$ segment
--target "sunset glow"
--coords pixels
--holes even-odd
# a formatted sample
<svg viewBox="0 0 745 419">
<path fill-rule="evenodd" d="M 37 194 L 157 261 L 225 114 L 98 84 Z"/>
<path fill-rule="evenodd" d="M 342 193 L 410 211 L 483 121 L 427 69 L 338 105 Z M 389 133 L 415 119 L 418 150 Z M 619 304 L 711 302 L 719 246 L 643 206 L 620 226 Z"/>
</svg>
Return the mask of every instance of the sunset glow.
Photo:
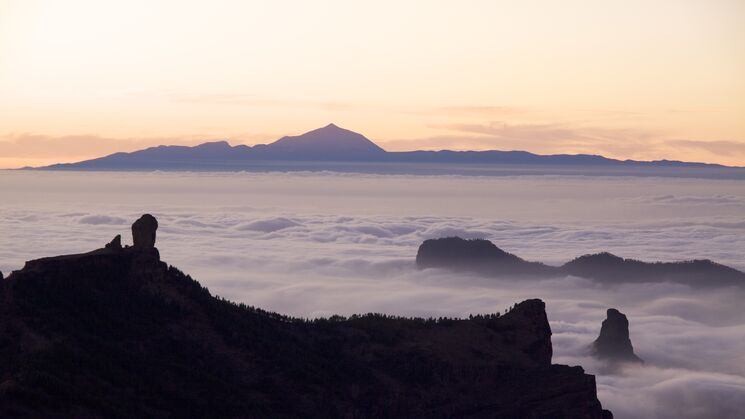
<svg viewBox="0 0 745 419">
<path fill-rule="evenodd" d="M 176 418 L 437 419 L 442 418 L 743 419 L 745 396 L 745 84 L 745 0 L 0 0 L 0 418 Z"/>
<path fill-rule="evenodd" d="M 686 0 L 603 2 L 584 0 L 560 1 L 467 1 L 466 5 L 445 1 L 315 1 L 242 1 L 202 2 L 180 1 L 38 1 L 2 0 L 0 4 L 0 168 L 68 162 L 160 144 L 193 144 L 218 138 L 248 145 L 272 141 L 284 135 L 298 134 L 333 122 L 363 134 L 387 150 L 442 149 L 476 149 L 525 150 L 537 153 L 590 153 L 625 159 L 673 159 L 745 166 L 745 2 L 738 0 Z"/>
</svg>

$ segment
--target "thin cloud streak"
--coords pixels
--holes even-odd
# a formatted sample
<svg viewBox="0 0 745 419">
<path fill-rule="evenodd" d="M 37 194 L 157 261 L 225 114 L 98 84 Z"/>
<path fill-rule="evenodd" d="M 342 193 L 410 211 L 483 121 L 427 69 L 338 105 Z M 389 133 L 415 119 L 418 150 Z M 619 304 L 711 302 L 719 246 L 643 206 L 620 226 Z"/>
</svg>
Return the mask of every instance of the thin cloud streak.
<svg viewBox="0 0 745 419">
<path fill-rule="evenodd" d="M 709 154 L 709 158 L 703 158 L 704 162 L 721 162 L 721 156 L 731 157 L 745 155 L 745 143 L 732 141 L 712 141 L 668 140 L 664 132 L 644 129 L 620 128 L 613 128 L 567 123 L 510 123 L 502 121 L 495 121 L 485 124 L 470 124 L 464 123 L 431 125 L 432 128 L 455 133 L 418 138 L 381 141 L 382 145 L 387 149 L 400 151 L 420 149 L 435 150 L 445 149 L 468 150 L 516 150 L 533 152 L 539 154 L 596 154 L 619 159 L 658 160 L 662 159 L 692 161 L 685 155 L 681 155 L 680 148 L 703 150 Z M 741 160 L 729 159 L 723 164 L 736 164 Z"/>
<path fill-rule="evenodd" d="M 741 156 L 745 156 L 745 142 L 741 141 L 712 141 L 690 140 L 671 140 L 666 142 L 673 146 L 704 150 L 710 153 L 721 156 L 730 156 L 734 155 Z"/>
<path fill-rule="evenodd" d="M 356 104 L 348 102 L 326 101 L 309 101 L 276 99 L 263 97 L 259 94 L 226 92 L 210 92 L 182 93 L 170 91 L 136 91 L 132 92 L 125 92 L 125 95 L 140 100 L 164 100 L 176 103 L 239 106 L 258 108 L 315 108 L 330 111 L 348 111 L 368 108 L 370 105 Z"/>
</svg>

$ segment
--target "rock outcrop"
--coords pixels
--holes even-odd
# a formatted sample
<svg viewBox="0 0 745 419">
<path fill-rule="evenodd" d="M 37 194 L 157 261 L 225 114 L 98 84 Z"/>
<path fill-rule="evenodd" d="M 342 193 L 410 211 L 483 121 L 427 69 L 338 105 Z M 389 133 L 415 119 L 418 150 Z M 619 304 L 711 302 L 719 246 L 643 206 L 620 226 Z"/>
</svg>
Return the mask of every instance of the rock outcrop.
<svg viewBox="0 0 745 419">
<path fill-rule="evenodd" d="M 696 287 L 745 286 L 745 273 L 709 260 L 697 260 L 678 262 L 659 262 L 651 263 L 630 259 L 625 259 L 606 252 L 581 256 L 561 266 L 550 266 L 537 262 L 526 261 L 495 246 L 492 242 L 482 239 L 467 240 L 457 237 L 442 238 L 425 240 L 419 247 L 416 258 L 418 268 L 446 268 L 451 270 L 472 272 L 487 276 L 498 277 L 527 277 L 538 278 L 566 276 L 570 275 L 591 279 L 598 282 L 609 283 L 674 282 Z"/>
<path fill-rule="evenodd" d="M 141 249 L 150 249 L 154 248 L 156 239 L 156 231 L 158 227 L 158 222 L 151 214 L 144 214 L 132 224 L 133 247 Z"/>
<path fill-rule="evenodd" d="M 635 355 L 629 335 L 629 323 L 627 317 L 616 309 L 612 308 L 607 310 L 607 317 L 602 323 L 601 330 L 599 335 L 592 345 L 592 351 L 594 356 L 601 359 L 613 362 L 624 362 L 643 363 L 642 359 Z"/>
<path fill-rule="evenodd" d="M 87 253 L 32 260 L 0 282 L 0 417 L 25 418 L 170 418 L 193 417 L 245 418 L 265 417 L 280 418 L 572 418 L 605 419 L 612 417 L 597 400 L 595 378 L 578 367 L 551 364 L 551 331 L 542 300 L 526 300 L 505 314 L 441 320 L 409 319 L 376 314 L 313 320 L 296 319 L 216 298 L 192 278 L 156 258 L 143 246 L 118 248 L 116 237 L 110 246 Z M 154 245 L 154 222 L 133 229 L 136 243 Z M 136 238 L 145 233 L 146 241 Z"/>
<path fill-rule="evenodd" d="M 117 250 L 121 250 L 122 249 L 121 240 L 121 235 L 116 235 L 112 240 L 112 241 L 105 245 L 105 249 Z"/>
</svg>

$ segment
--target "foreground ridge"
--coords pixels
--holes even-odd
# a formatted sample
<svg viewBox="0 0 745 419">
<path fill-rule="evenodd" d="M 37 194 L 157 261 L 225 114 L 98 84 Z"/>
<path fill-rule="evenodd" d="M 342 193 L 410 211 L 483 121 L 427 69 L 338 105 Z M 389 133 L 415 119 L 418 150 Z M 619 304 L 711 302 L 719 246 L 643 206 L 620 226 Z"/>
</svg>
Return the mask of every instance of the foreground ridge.
<svg viewBox="0 0 745 419">
<path fill-rule="evenodd" d="M 543 301 L 535 299 L 521 302 L 505 314 L 482 315 L 469 319 L 408 319 L 375 314 L 303 321 L 218 299 L 189 276 L 161 261 L 155 244 L 157 220 L 146 214 L 133 225 L 134 246 L 122 246 L 119 235 L 103 248 L 91 252 L 33 260 L 0 282 L 0 412 L 0 417 L 27 418 L 179 418 L 202 417 L 229 418 L 359 417 L 424 418 L 611 418 L 598 401 L 594 377 L 584 373 L 583 368 L 551 364 L 551 333 Z"/>
</svg>

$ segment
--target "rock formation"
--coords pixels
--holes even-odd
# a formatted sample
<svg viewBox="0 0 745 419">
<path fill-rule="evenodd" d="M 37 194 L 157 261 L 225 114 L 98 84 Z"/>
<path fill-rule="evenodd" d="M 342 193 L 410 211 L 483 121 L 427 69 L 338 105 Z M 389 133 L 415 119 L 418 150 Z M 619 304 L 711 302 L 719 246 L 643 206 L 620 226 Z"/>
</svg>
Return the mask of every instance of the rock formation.
<svg viewBox="0 0 745 419">
<path fill-rule="evenodd" d="M 496 275 L 541 276 L 553 274 L 554 268 L 539 263 L 526 261 L 497 247 L 491 241 L 480 239 L 467 240 L 457 237 L 450 237 L 446 238 L 425 240 L 419 247 L 416 258 L 417 265 L 421 268 L 441 267 L 459 270 L 464 270 Z"/>
<path fill-rule="evenodd" d="M 629 323 L 627 317 L 616 309 L 611 308 L 607 310 L 607 317 L 602 323 L 601 330 L 599 335 L 592 345 L 592 349 L 593 355 L 600 359 L 607 360 L 613 362 L 627 362 L 644 363 L 641 359 L 635 355 L 629 335 Z"/>
<path fill-rule="evenodd" d="M 139 249 L 150 249 L 154 248 L 156 237 L 156 231 L 158 227 L 158 222 L 151 214 L 144 214 L 132 224 L 133 246 Z"/>
<path fill-rule="evenodd" d="M 120 250 L 122 249 L 121 240 L 121 235 L 117 235 L 113 238 L 111 242 L 105 245 L 106 250 L 107 249 L 114 250 Z"/>
<path fill-rule="evenodd" d="M 418 268 L 445 268 L 453 270 L 473 272 L 488 276 L 499 277 L 555 277 L 571 275 L 606 283 L 672 282 L 685 284 L 694 287 L 745 286 L 745 273 L 709 260 L 697 260 L 678 262 L 659 262 L 651 263 L 630 259 L 625 259 L 606 252 L 581 256 L 561 266 L 550 266 L 537 262 L 526 261 L 497 247 L 490 241 L 482 239 L 467 240 L 457 237 L 442 238 L 425 240 L 419 247 L 416 258 Z"/>
<path fill-rule="evenodd" d="M 215 298 L 195 280 L 155 258 L 141 246 L 153 243 L 156 222 L 138 220 L 134 229 L 136 247 L 116 248 L 117 238 L 108 249 L 31 261 L 0 282 L 0 417 L 17 418 L 169 418 L 192 417 L 245 418 L 254 417 L 303 418 L 572 418 L 605 419 L 613 417 L 598 402 L 594 376 L 585 374 L 582 368 L 551 364 L 551 332 L 542 300 L 526 300 L 505 314 L 441 320 L 409 319 L 376 314 L 313 320 L 296 319 Z"/>
</svg>

